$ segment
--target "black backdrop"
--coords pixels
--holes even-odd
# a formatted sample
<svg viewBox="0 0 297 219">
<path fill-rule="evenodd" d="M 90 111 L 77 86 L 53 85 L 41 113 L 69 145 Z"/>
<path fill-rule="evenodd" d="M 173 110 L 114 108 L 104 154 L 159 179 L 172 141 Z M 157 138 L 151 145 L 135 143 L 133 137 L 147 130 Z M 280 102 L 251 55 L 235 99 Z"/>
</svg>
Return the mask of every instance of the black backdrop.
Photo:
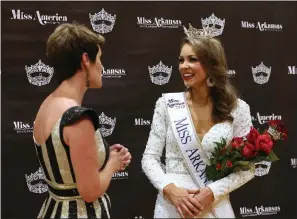
<svg viewBox="0 0 297 219">
<path fill-rule="evenodd" d="M 250 104 L 252 116 L 256 126 L 268 119 L 281 119 L 285 121 L 290 136 L 287 142 L 277 145 L 276 152 L 281 160 L 273 164 L 268 175 L 258 176 L 249 183 L 231 194 L 231 201 L 237 217 L 252 216 L 259 218 L 297 218 L 296 165 L 297 151 L 295 142 L 297 133 L 295 126 L 296 118 L 297 62 L 296 58 L 297 20 L 296 14 L 297 6 L 296 2 L 1 2 L 2 48 L 2 168 L 2 218 L 36 217 L 46 194 L 46 187 L 39 172 L 39 167 L 32 141 L 32 128 L 35 115 L 43 99 L 56 87 L 55 74 L 51 72 L 50 65 L 46 69 L 45 44 L 48 36 L 59 23 L 77 21 L 92 28 L 89 15 L 101 12 L 95 24 L 100 24 L 103 20 L 112 30 L 103 34 L 108 39 L 103 49 L 102 61 L 104 66 L 103 89 L 88 91 L 84 100 L 84 105 L 93 108 L 115 121 L 104 125 L 113 132 L 105 138 L 111 144 L 120 143 L 128 147 L 133 155 L 133 161 L 127 171 L 115 175 L 108 192 L 111 197 L 114 218 L 152 218 L 156 195 L 156 191 L 142 172 L 140 162 L 148 137 L 155 102 L 162 93 L 185 90 L 178 71 L 178 58 L 181 39 L 184 35 L 182 26 L 191 23 L 194 27 L 202 28 L 202 19 L 214 17 L 208 20 L 223 32 L 219 36 L 226 50 L 229 68 L 229 75 L 241 94 L 241 98 Z M 158 77 L 167 78 L 168 82 L 160 85 L 151 80 L 149 68 L 154 66 L 156 71 L 152 76 L 156 81 Z M 254 78 L 252 68 L 258 66 L 259 71 Z M 31 65 L 35 65 L 35 72 L 27 70 Z M 29 80 L 39 78 L 41 85 Z M 259 78 L 263 75 L 264 83 L 259 85 Z M 109 14 L 103 14 L 103 9 Z M 246 213 L 250 210 L 256 213 Z"/>
</svg>

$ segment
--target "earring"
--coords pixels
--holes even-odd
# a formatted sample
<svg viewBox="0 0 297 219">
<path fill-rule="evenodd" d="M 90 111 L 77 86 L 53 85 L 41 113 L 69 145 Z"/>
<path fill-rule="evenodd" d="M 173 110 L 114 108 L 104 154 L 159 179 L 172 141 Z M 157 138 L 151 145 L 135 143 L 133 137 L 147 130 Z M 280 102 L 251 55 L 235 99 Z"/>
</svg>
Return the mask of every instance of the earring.
<svg viewBox="0 0 297 219">
<path fill-rule="evenodd" d="M 214 83 L 212 82 L 210 77 L 208 77 L 207 80 L 207 84 L 209 87 L 213 87 L 214 85 Z"/>
<path fill-rule="evenodd" d="M 88 87 L 89 89 L 90 85 L 90 81 L 88 75 L 88 73 L 86 73 L 86 87 Z"/>
<path fill-rule="evenodd" d="M 89 89 L 90 86 L 90 82 L 89 79 L 87 79 L 86 84 L 86 85 Z"/>
</svg>

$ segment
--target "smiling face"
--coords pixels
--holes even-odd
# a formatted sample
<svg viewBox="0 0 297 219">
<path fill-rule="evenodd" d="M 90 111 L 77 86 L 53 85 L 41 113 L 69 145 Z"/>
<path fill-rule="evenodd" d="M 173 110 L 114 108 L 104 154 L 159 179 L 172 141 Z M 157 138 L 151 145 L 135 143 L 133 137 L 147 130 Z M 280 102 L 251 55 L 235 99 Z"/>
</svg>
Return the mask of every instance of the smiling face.
<svg viewBox="0 0 297 219">
<path fill-rule="evenodd" d="M 204 37 L 195 38 L 191 37 L 184 37 L 182 41 L 179 59 L 179 70 L 184 82 L 185 86 L 189 88 L 190 87 L 197 91 L 205 91 L 211 98 L 214 108 L 212 116 L 215 123 L 226 121 L 233 121 L 233 117 L 231 115 L 232 110 L 237 106 L 238 98 L 236 90 L 230 81 L 227 72 L 228 69 L 224 49 L 219 39 L 216 38 Z M 207 82 L 209 77 L 211 84 Z M 193 89 L 187 89 L 190 91 Z"/>
<path fill-rule="evenodd" d="M 181 74 L 183 80 L 186 87 L 200 87 L 206 85 L 207 75 L 204 68 L 201 63 L 197 55 L 194 51 L 192 46 L 187 43 L 182 46 L 182 47 L 179 58 L 179 70 Z"/>
</svg>

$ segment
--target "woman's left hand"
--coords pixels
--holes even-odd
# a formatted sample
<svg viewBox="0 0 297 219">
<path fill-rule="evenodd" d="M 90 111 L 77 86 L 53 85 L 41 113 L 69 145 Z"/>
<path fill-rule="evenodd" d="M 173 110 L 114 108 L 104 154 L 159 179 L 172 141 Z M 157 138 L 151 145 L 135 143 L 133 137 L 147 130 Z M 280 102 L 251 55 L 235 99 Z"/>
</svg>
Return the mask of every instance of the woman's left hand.
<svg viewBox="0 0 297 219">
<path fill-rule="evenodd" d="M 121 171 L 125 170 L 131 161 L 132 157 L 128 149 L 129 148 L 127 148 L 122 145 L 118 144 L 115 144 L 110 147 L 111 152 L 112 151 L 115 150 L 119 152 L 120 152 L 121 156 L 123 156 L 123 167 L 122 165 Z"/>
<path fill-rule="evenodd" d="M 207 209 L 213 202 L 214 201 L 214 197 L 213 193 L 210 188 L 206 187 L 201 189 L 200 190 L 196 195 L 195 193 L 194 197 L 197 201 L 198 202 L 203 206 L 203 209 Z"/>
</svg>

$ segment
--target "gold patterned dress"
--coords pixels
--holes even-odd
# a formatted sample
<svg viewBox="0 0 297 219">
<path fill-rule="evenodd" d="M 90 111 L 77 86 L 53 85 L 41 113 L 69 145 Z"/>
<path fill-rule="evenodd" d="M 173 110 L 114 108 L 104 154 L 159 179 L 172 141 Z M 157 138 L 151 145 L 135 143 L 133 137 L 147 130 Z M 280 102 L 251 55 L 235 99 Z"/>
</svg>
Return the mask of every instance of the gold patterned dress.
<svg viewBox="0 0 297 219">
<path fill-rule="evenodd" d="M 70 125 L 77 121 L 83 116 L 88 116 L 92 119 L 96 132 L 96 136 L 97 152 L 101 165 L 98 170 L 103 169 L 109 157 L 109 147 L 100 134 L 98 116 L 94 110 L 84 107 L 76 106 L 68 109 L 56 123 L 49 137 L 43 145 L 38 145 L 34 139 L 34 143 L 39 161 L 45 175 L 49 190 L 49 195 L 44 202 L 39 214 L 37 218 L 110 218 L 111 203 L 107 194 L 105 194 L 93 202 L 89 203 L 85 202 L 80 196 L 77 188 L 75 176 L 71 160 L 69 148 L 65 143 L 63 139 L 63 128 L 68 125 Z"/>
</svg>

